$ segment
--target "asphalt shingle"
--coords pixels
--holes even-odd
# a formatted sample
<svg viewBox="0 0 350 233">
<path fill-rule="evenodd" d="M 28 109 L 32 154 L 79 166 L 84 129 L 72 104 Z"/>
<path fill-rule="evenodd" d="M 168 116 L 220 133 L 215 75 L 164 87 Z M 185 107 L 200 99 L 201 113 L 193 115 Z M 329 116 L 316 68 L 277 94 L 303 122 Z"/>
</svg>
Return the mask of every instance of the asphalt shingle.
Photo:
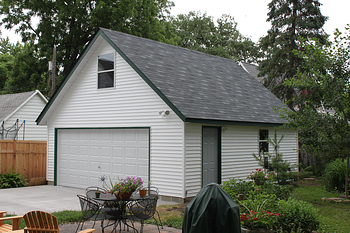
<svg viewBox="0 0 350 233">
<path fill-rule="evenodd" d="M 284 123 L 274 111 L 274 106 L 281 106 L 282 102 L 233 60 L 211 55 L 204 53 L 143 38 L 138 37 L 107 29 L 101 28 L 102 32 L 129 61 L 142 74 L 180 111 L 186 119 L 211 120 L 241 122 L 260 123 L 279 124 Z"/>
</svg>

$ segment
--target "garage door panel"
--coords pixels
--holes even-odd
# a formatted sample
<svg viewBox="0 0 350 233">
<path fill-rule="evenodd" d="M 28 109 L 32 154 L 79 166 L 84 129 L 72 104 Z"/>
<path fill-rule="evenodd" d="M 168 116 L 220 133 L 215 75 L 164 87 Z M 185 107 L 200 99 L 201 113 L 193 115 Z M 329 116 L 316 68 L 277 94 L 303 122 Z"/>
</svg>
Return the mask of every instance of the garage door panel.
<svg viewBox="0 0 350 233">
<path fill-rule="evenodd" d="M 93 131 L 90 131 L 90 136 L 89 141 L 92 142 L 96 142 L 100 141 L 100 132 L 97 130 Z M 86 132 L 81 132 L 84 133 Z"/>
<path fill-rule="evenodd" d="M 111 163 L 105 162 L 101 162 L 100 165 L 101 170 L 107 173 L 111 173 L 112 172 L 111 167 Z"/>
<path fill-rule="evenodd" d="M 69 148 L 69 154 L 72 155 L 77 156 L 79 153 L 78 146 L 76 145 L 70 145 Z"/>
<path fill-rule="evenodd" d="M 79 169 L 78 164 L 78 160 L 72 159 L 69 161 L 69 169 L 72 170 L 78 170 Z"/>
<path fill-rule="evenodd" d="M 125 158 L 136 158 L 136 148 L 125 148 Z"/>
<path fill-rule="evenodd" d="M 138 173 L 138 176 L 143 177 L 147 177 L 148 175 L 148 166 L 140 165 L 139 164 L 137 169 Z"/>
<path fill-rule="evenodd" d="M 138 148 L 138 157 L 139 159 L 143 159 L 148 160 L 148 148 Z"/>
<path fill-rule="evenodd" d="M 99 161 L 90 161 L 89 164 L 89 171 L 92 172 L 99 172 L 100 170 L 100 166 L 98 165 L 100 165 Z"/>
<path fill-rule="evenodd" d="M 99 157 L 99 146 L 95 145 L 91 145 L 89 148 L 89 156 L 92 157 Z"/>
<path fill-rule="evenodd" d="M 112 150 L 113 150 L 113 158 L 123 158 L 124 156 L 123 147 L 116 147 L 114 146 Z"/>
<path fill-rule="evenodd" d="M 112 132 L 106 132 L 108 133 L 103 133 L 100 135 L 101 141 L 102 142 L 112 142 Z"/>
<path fill-rule="evenodd" d="M 102 146 L 100 147 L 101 157 L 107 158 L 111 158 L 112 154 L 112 148 L 109 146 Z"/>
<path fill-rule="evenodd" d="M 149 144 L 148 140 L 150 132 L 146 129 L 77 129 L 68 130 L 58 130 L 58 150 L 57 154 L 58 168 L 57 181 L 58 185 L 85 188 L 89 186 L 102 186 L 98 179 L 103 175 L 110 177 L 114 180 L 118 178 L 124 178 L 128 176 L 138 176 L 147 182 L 149 171 L 148 162 Z"/>
<path fill-rule="evenodd" d="M 85 172 L 83 171 L 88 172 L 89 170 L 89 165 L 87 160 L 80 160 L 79 163 L 79 168 L 75 170 L 78 170 L 80 172 Z"/>
<path fill-rule="evenodd" d="M 87 145 L 80 145 L 79 148 L 79 154 L 80 156 L 84 156 L 88 157 L 88 150 L 89 152 L 88 147 Z"/>
<path fill-rule="evenodd" d="M 112 171 L 113 173 L 124 174 L 124 168 L 123 163 L 113 163 L 112 166 Z"/>
<path fill-rule="evenodd" d="M 126 164 L 124 165 L 125 171 L 125 175 L 128 176 L 135 176 L 137 174 L 136 169 L 136 165 L 134 164 Z"/>
</svg>

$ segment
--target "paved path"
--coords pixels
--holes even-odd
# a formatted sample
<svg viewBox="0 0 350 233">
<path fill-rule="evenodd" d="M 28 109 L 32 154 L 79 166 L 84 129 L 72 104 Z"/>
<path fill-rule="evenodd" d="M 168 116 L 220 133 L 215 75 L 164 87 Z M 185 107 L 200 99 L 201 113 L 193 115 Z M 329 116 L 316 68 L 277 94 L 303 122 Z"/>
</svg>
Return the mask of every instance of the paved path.
<svg viewBox="0 0 350 233">
<path fill-rule="evenodd" d="M 77 194 L 85 195 L 85 190 L 81 189 L 58 186 L 46 185 L 40 186 L 32 186 L 20 188 L 4 189 L 0 189 L 0 211 L 7 211 L 7 214 L 23 215 L 28 212 L 35 210 L 39 210 L 51 213 L 53 212 L 67 210 L 81 210 Z M 63 233 L 74 233 L 77 227 L 77 223 L 68 224 L 60 225 L 60 231 Z M 145 233 L 149 233 L 158 232 L 156 225 L 145 225 L 144 230 Z M 182 232 L 181 230 L 168 227 L 164 227 L 161 231 L 163 233 L 170 232 L 174 232 L 178 233 Z M 173 202 L 160 201 L 158 201 L 158 205 L 177 204 Z M 92 222 L 86 222 L 83 229 L 92 228 Z M 95 225 L 96 233 L 101 233 L 99 222 Z M 140 224 L 136 222 L 136 228 L 140 230 Z M 110 233 L 112 229 L 107 228 L 105 233 Z M 121 231 L 125 233 L 129 231 Z M 129 232 L 133 232 L 131 229 Z"/>
<path fill-rule="evenodd" d="M 35 210 L 39 210 L 51 213 L 53 212 L 67 210 L 81 210 L 77 194 L 85 195 L 85 189 L 72 188 L 59 186 L 45 185 L 40 186 L 32 186 L 20 188 L 4 189 L 0 189 L 0 211 L 7 211 L 8 214 L 23 215 L 28 212 Z M 173 202 L 167 202 L 159 200 L 157 205 L 178 204 Z"/>
<path fill-rule="evenodd" d="M 77 223 L 72 223 L 74 224 L 68 224 L 60 225 L 60 232 L 63 233 L 75 233 L 76 230 L 78 225 Z M 144 226 L 143 232 L 146 233 L 158 233 L 158 230 L 156 225 L 152 225 L 146 224 Z M 182 231 L 183 230 L 164 226 L 163 229 L 160 226 L 160 232 L 163 233 L 181 233 Z M 92 228 L 94 222 L 90 221 L 84 223 L 83 230 L 85 229 Z M 101 229 L 100 224 L 98 221 L 93 228 L 97 230 L 95 230 L 94 233 L 102 233 Z M 125 230 L 123 226 L 121 227 L 122 231 L 118 231 L 120 230 L 119 226 L 117 232 L 130 233 L 134 231 L 130 228 L 128 232 L 126 227 Z M 136 222 L 135 224 L 135 228 L 140 232 L 140 223 Z M 112 227 L 107 227 L 104 232 L 107 233 L 111 233 L 112 229 Z"/>
</svg>

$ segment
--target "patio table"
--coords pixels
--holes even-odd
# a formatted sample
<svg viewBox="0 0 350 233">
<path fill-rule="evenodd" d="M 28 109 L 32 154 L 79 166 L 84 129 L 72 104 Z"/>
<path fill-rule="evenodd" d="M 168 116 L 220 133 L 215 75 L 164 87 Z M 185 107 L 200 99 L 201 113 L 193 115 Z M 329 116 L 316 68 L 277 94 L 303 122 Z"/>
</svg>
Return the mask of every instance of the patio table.
<svg viewBox="0 0 350 233">
<path fill-rule="evenodd" d="M 104 205 L 105 208 L 110 208 L 110 211 L 105 211 L 108 212 L 110 216 L 111 215 L 116 217 L 115 222 L 104 227 L 105 228 L 114 224 L 115 225 L 112 231 L 114 231 L 117 227 L 119 223 L 121 229 L 121 223 L 133 229 L 137 232 L 139 231 L 134 227 L 126 223 L 127 218 L 125 217 L 126 215 L 126 211 L 128 204 L 129 203 L 141 198 L 137 195 L 135 196 L 131 196 L 129 199 L 124 199 L 122 200 L 115 197 L 114 195 L 101 193 L 100 197 L 98 198 L 94 197 L 93 199 L 99 201 L 103 201 L 103 202 L 108 205 Z M 106 203 L 114 203 L 110 206 Z M 140 197 L 143 198 L 148 198 L 146 197 Z"/>
</svg>

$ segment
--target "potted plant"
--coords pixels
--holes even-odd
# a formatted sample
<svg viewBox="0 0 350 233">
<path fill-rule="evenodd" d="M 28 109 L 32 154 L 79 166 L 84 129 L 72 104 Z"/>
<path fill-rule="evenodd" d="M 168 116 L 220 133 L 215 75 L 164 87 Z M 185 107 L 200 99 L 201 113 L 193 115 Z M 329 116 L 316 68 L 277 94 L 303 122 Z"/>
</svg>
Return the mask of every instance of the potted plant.
<svg viewBox="0 0 350 233">
<path fill-rule="evenodd" d="M 263 183 L 267 180 L 269 180 L 269 176 L 265 174 L 262 170 L 263 169 L 257 169 L 254 171 L 250 172 L 250 175 L 246 177 L 249 179 L 255 180 L 254 181 L 256 185 L 260 185 L 265 184 Z"/>
<path fill-rule="evenodd" d="M 107 187 L 108 192 L 113 194 L 119 199 L 128 199 L 134 192 L 138 190 L 142 187 L 143 183 L 142 179 L 139 177 L 127 177 L 126 179 L 122 179 L 114 183 L 111 180 L 111 187 Z"/>
<path fill-rule="evenodd" d="M 97 190 L 95 193 L 95 197 L 98 198 L 100 198 L 100 194 L 101 194 L 100 190 Z"/>
<path fill-rule="evenodd" d="M 145 197 L 147 194 L 147 187 L 143 187 L 139 189 L 139 193 L 140 197 Z"/>
</svg>

